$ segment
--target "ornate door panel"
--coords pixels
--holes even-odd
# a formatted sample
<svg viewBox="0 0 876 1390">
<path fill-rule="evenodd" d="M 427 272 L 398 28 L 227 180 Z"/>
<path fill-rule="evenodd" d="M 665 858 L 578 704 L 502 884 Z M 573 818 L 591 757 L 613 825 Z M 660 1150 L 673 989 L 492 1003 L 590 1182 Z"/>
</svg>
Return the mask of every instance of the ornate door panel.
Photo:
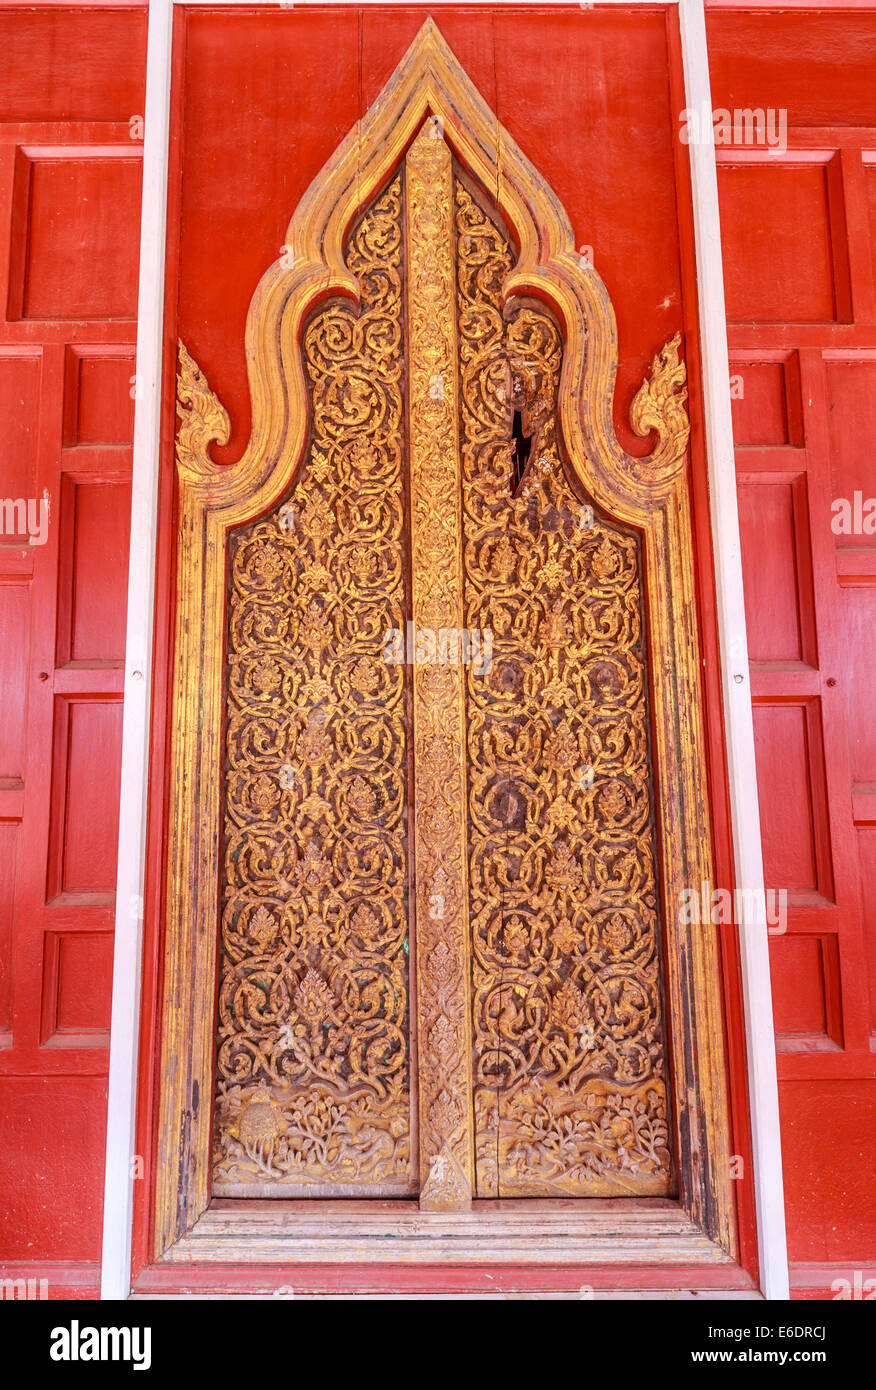
<svg viewBox="0 0 876 1390">
<path fill-rule="evenodd" d="M 469 907 L 473 944 L 473 1004 L 477 1189 L 481 1196 L 667 1192 L 670 1188 L 658 952 L 658 932 L 640 544 L 637 537 L 595 511 L 571 476 L 556 415 L 563 346 L 561 330 L 550 312 L 533 301 L 502 314 L 502 286 L 516 259 L 510 241 L 457 176 L 455 194 L 464 480 L 465 614 L 468 629 L 491 633 L 491 668 L 482 677 L 471 667 L 468 676 Z"/>
<path fill-rule="evenodd" d="M 302 1193 L 406 1194 L 416 1190 L 416 1114 L 439 1169 L 432 1196 L 443 1203 L 478 1196 L 668 1192 L 670 1180 L 663 1065 L 640 546 L 637 538 L 600 516 L 570 481 L 555 410 L 564 343 L 554 316 L 533 300 L 503 313 L 502 287 L 516 260 L 509 239 L 464 179 L 436 123 L 427 120 L 398 173 L 355 226 L 344 252 L 361 294 L 359 311 L 333 300 L 311 318 L 302 340 L 311 416 L 307 459 L 287 501 L 231 536 L 226 644 L 226 753 L 215 1193 L 226 1196 Z M 408 951 L 412 940 L 417 964 L 418 1096 L 412 1094 Z M 406 634 L 413 611 L 412 671 L 395 659 L 391 634 Z"/>
<path fill-rule="evenodd" d="M 553 194 L 489 110 L 429 21 L 375 104 L 298 205 L 281 259 L 262 278 L 246 329 L 254 425 L 246 455 L 230 469 L 210 461 L 210 445 L 229 438 L 229 419 L 187 350 L 179 350 L 180 540 L 165 1052 L 156 1244 L 169 1246 L 215 1197 L 416 1197 L 423 1212 L 466 1213 L 474 1198 L 674 1195 L 729 1247 L 721 1035 L 714 942 L 678 920 L 680 890 L 710 875 L 685 455 L 688 431 L 678 337 L 665 346 L 632 404 L 632 429 L 657 441 L 645 459 L 625 454 L 610 423 L 617 348 L 611 303 Z M 669 1063 L 683 1105 L 670 1117 Z"/>
<path fill-rule="evenodd" d="M 346 263 L 360 285 L 361 311 L 335 301 L 313 316 L 303 342 L 311 408 L 311 439 L 306 461 L 289 501 L 231 538 L 227 637 L 225 839 L 219 1024 L 216 1191 L 224 1194 L 265 1192 L 276 1186 L 395 1193 L 413 1190 L 408 961 L 408 744 L 405 668 L 384 660 L 386 631 L 404 628 L 409 613 L 404 545 L 402 263 L 401 181 L 397 177 L 356 226 L 346 249 Z"/>
</svg>

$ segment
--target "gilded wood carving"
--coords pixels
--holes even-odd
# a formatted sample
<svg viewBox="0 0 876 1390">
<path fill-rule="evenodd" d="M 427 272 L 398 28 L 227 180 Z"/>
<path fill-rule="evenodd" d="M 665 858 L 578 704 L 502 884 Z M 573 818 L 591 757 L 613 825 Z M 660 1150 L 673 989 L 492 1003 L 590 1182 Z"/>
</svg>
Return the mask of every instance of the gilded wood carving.
<svg viewBox="0 0 876 1390">
<path fill-rule="evenodd" d="M 225 823 L 214 1192 L 225 1196 L 293 1191 L 412 1191 L 409 1070 L 406 795 L 407 763 L 404 668 L 382 660 L 386 630 L 403 626 L 407 615 L 403 533 L 401 181 L 397 178 L 355 228 L 346 263 L 361 285 L 361 310 L 334 302 L 314 316 L 303 337 L 314 429 L 307 457 L 290 499 L 231 537 L 227 652 Z"/>
<path fill-rule="evenodd" d="M 671 1188 L 656 886 L 656 839 L 650 771 L 641 549 L 638 539 L 594 512 L 568 482 L 555 410 L 563 355 L 560 329 L 545 309 L 531 302 L 502 315 L 502 285 L 515 264 L 511 246 L 459 179 L 456 183 L 464 468 L 466 625 L 492 631 L 492 667 L 486 678 L 469 675 L 470 900 L 474 950 L 475 1105 L 479 1195 L 531 1196 L 633 1193 L 665 1195 Z M 528 461 L 514 485 L 512 415 L 521 414 Z"/>
<path fill-rule="evenodd" d="M 576 255 L 572 231 L 556 199 L 483 102 L 429 20 L 381 97 L 310 188 L 288 229 L 288 254 L 264 275 L 246 328 L 254 427 L 244 458 L 231 469 L 211 464 L 209 442 L 227 437 L 227 416 L 188 353 L 180 351 L 180 553 L 165 1016 L 155 1247 L 161 1253 L 191 1227 L 208 1203 L 216 1065 L 216 1192 L 419 1192 L 422 1210 L 461 1212 L 475 1196 L 670 1193 L 673 1149 L 681 1205 L 723 1251 L 733 1249 L 718 969 L 713 939 L 678 922 L 679 890 L 710 875 L 686 457 L 685 381 L 676 338 L 660 352 L 632 407 L 632 428 L 657 440 L 644 460 L 624 453 L 610 421 L 617 352 L 613 311 L 599 276 Z M 403 628 L 406 613 L 428 628 L 490 628 L 495 643 L 490 671 L 375 662 L 376 626 Z M 410 875 L 416 971 L 406 961 L 405 875 Z M 660 982 L 658 936 L 663 915 L 666 977 Z M 218 948 L 221 970 L 219 1015 L 212 1008 Z M 354 347 L 368 345 L 364 376 Z"/>
<path fill-rule="evenodd" d="M 415 883 L 420 1040 L 419 1057 L 421 1176 L 421 1207 L 431 1210 L 463 1209 L 470 1203 L 473 1186 L 469 937 L 466 888 L 465 703 L 462 667 L 458 663 L 414 664 Z M 453 220 L 452 157 L 437 123 L 427 120 L 405 160 L 407 206 L 412 588 L 414 629 L 459 631 L 463 628 L 462 519 Z"/>
</svg>

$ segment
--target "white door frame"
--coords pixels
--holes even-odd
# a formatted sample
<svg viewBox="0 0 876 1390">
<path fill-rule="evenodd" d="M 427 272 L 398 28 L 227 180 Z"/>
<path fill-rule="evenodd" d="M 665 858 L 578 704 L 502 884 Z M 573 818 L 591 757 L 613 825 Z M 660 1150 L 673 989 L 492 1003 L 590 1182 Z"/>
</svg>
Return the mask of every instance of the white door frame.
<svg viewBox="0 0 876 1390">
<path fill-rule="evenodd" d="M 167 188 L 173 12 L 175 4 L 235 4 L 239 0 L 149 0 L 149 19 L 139 283 L 131 542 L 128 594 L 119 840 L 105 1178 L 101 1297 L 125 1298 L 130 1294 L 131 1240 L 136 1173 L 136 1116 L 141 983 L 160 432 Z M 736 895 L 747 913 L 739 922 L 761 1292 L 769 1299 L 789 1298 L 777 1082 L 753 728 L 748 662 L 732 655 L 747 650 L 731 409 L 715 153 L 712 142 L 689 143 L 692 184 L 707 459 L 736 887 L 750 891 Z M 703 0 L 667 0 L 678 4 L 687 108 L 697 111 L 712 110 Z M 632 9 L 650 0 L 600 0 Z M 246 0 L 291 8 L 288 0 Z"/>
</svg>

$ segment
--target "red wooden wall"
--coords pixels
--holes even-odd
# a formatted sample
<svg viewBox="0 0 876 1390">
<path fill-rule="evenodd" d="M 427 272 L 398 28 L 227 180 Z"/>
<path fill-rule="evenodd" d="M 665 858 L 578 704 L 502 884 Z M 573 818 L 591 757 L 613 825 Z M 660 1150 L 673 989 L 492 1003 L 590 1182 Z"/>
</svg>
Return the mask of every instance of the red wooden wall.
<svg viewBox="0 0 876 1390">
<path fill-rule="evenodd" d="M 36 1273 L 33 1261 L 47 1262 L 50 1291 L 94 1291 L 100 1245 L 111 980 L 129 512 L 142 132 L 129 121 L 144 111 L 145 25 L 142 13 L 6 9 L 0 18 L 0 498 L 48 500 L 47 543 L 31 546 L 19 532 L 0 534 L 0 1136 L 0 1258 Z"/>
<path fill-rule="evenodd" d="M 833 499 L 876 498 L 876 14 L 743 14 L 715 10 L 708 26 L 714 107 L 786 110 L 789 146 L 784 154 L 757 147 L 719 150 L 719 178 L 731 368 L 742 396 L 734 403 L 736 456 L 766 882 L 789 893 L 788 932 L 772 939 L 771 956 L 792 1286 L 797 1293 L 831 1293 L 831 1281 L 876 1260 L 876 726 L 876 534 L 834 534 Z"/>
<path fill-rule="evenodd" d="M 0 3 L 0 498 L 48 498 L 50 523 L 44 547 L 0 535 L 0 1261 L 50 1273 L 54 1292 L 96 1290 L 100 1237 L 135 326 L 140 144 L 146 30 L 143 6 L 27 6 Z M 789 153 L 721 151 L 720 185 L 732 370 L 744 383 L 735 423 L 767 880 L 791 893 L 789 933 L 772 941 L 790 1249 L 798 1293 L 830 1293 L 830 1279 L 876 1257 L 874 1184 L 876 972 L 876 751 L 869 684 L 876 654 L 876 535 L 834 535 L 829 504 L 835 497 L 876 496 L 876 18 L 871 12 L 759 14 L 717 6 L 708 11 L 714 105 L 788 110 Z M 730 881 L 705 474 L 696 411 L 696 313 L 685 149 L 673 143 L 674 115 L 683 105 L 678 44 L 661 13 L 569 8 L 439 9 L 439 25 L 494 110 L 555 188 L 607 284 L 617 311 L 622 365 L 615 417 L 627 448 L 647 448 L 625 432 L 627 406 L 654 349 L 681 326 L 693 385 L 694 479 L 719 881 Z M 237 458 L 250 426 L 242 336 L 249 294 L 279 249 L 300 194 L 390 74 L 427 10 L 365 11 L 297 6 L 269 13 L 216 11 L 177 16 L 169 244 L 167 397 L 178 329 L 231 412 L 235 435 L 222 457 Z M 139 1133 L 147 1160 L 152 1122 L 173 537 L 172 407 L 164 422 L 155 712 Z M 735 950 L 724 941 L 732 1067 L 744 1070 Z M 148 1173 L 137 1209 L 135 1260 L 147 1261 Z M 743 1258 L 752 1267 L 751 1193 L 739 1184 Z M 746 1118 L 736 1095 L 733 1148 L 747 1154 Z"/>
</svg>

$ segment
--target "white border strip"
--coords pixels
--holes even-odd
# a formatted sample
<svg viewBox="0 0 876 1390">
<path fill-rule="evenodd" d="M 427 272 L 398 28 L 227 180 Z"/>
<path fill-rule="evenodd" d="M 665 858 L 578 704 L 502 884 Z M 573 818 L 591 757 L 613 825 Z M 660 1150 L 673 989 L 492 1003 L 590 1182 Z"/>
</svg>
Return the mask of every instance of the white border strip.
<svg viewBox="0 0 876 1390">
<path fill-rule="evenodd" d="M 173 0 L 150 0 L 149 8 L 137 336 L 136 385 L 121 774 L 121 802 L 118 857 L 101 1280 L 101 1298 L 124 1299 L 130 1293 L 139 1026 L 140 1022 L 143 920 L 151 695 L 155 567 L 160 436 L 172 19 Z"/>
<path fill-rule="evenodd" d="M 761 1287 L 767 1299 L 788 1299 L 789 1291 L 776 1062 L 767 931 L 764 908 L 762 852 L 749 673 L 734 453 L 715 149 L 712 142 L 689 143 L 692 184 L 706 440 L 736 885 L 754 891 L 740 895 L 746 906 L 739 924 Z M 678 0 L 687 108 L 699 112 L 712 110 L 703 0 Z"/>
<path fill-rule="evenodd" d="M 129 1295 L 133 1206 L 142 944 L 160 416 L 172 26 L 174 4 L 239 4 L 241 0 L 149 0 L 149 20 L 137 347 L 137 397 L 135 421 L 119 847 L 108 1108 L 101 1297 L 122 1299 Z M 736 877 L 739 887 L 763 890 L 763 877 L 752 718 L 746 661 L 732 662 L 732 652 L 747 652 L 732 431 L 715 155 L 713 146 L 690 144 L 707 448 Z M 740 930 L 761 1283 L 767 1298 L 789 1297 L 776 1068 L 766 924 L 762 913 L 755 913 Z M 678 0 L 687 106 L 699 111 L 712 109 L 703 0 Z M 601 4 L 648 5 L 650 0 L 598 0 Z M 276 0 L 248 0 L 248 4 L 276 4 Z"/>
</svg>

